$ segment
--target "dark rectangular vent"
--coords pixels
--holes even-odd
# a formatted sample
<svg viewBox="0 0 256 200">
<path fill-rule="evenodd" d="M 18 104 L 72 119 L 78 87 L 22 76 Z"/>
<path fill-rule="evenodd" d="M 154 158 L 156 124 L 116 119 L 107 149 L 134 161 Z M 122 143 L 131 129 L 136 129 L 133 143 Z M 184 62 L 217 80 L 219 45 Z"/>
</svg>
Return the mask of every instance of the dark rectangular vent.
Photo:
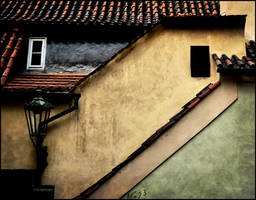
<svg viewBox="0 0 256 200">
<path fill-rule="evenodd" d="M 209 50 L 209 46 L 191 46 L 190 52 L 191 70 L 191 76 L 194 77 L 210 77 L 210 69 Z"/>
</svg>

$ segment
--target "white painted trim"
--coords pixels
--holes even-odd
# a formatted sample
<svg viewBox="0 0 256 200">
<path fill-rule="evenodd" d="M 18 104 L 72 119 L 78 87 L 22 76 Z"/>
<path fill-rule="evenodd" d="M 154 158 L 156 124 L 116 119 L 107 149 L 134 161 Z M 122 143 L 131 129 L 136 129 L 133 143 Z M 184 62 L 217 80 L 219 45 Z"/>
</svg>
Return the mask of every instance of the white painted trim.
<svg viewBox="0 0 256 200">
<path fill-rule="evenodd" d="M 44 70 L 45 66 L 46 49 L 47 42 L 47 38 L 45 37 L 32 37 L 30 38 L 29 39 L 28 55 L 27 60 L 27 68 L 25 69 L 30 70 Z M 31 64 L 32 58 L 32 45 L 34 41 L 42 41 L 41 55 L 41 64 L 39 65 L 33 65 Z"/>
</svg>

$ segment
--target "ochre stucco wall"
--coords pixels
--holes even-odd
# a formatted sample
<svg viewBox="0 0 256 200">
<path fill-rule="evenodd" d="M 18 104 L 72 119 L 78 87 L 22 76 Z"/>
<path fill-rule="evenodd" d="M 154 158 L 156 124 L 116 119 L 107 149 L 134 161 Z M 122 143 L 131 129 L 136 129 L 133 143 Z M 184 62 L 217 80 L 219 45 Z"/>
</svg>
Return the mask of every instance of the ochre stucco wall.
<svg viewBox="0 0 256 200">
<path fill-rule="evenodd" d="M 247 15 L 245 29 L 245 39 L 248 40 L 255 40 L 255 1 L 220 1 L 220 13 L 226 12 L 226 15 Z"/>
<path fill-rule="evenodd" d="M 43 176 L 43 184 L 55 184 L 55 198 L 70 198 L 75 196 L 102 177 L 140 146 L 142 142 L 150 136 L 180 110 L 182 106 L 195 96 L 195 94 L 209 83 L 219 80 L 219 76 L 216 72 L 216 67 L 211 57 L 211 78 L 191 78 L 190 73 L 190 45 L 210 45 L 210 54 L 215 53 L 220 55 L 224 52 L 229 56 L 235 54 L 239 56 L 245 55 L 243 29 L 189 30 L 168 29 L 160 25 L 151 32 L 147 34 L 117 56 L 102 69 L 83 83 L 75 92 L 82 94 L 78 110 L 50 124 L 45 143 L 48 147 L 48 166 Z M 2 168 L 34 168 L 35 158 L 27 133 L 22 105 L 15 107 L 11 104 L 4 104 L 2 111 Z M 69 105 L 60 105 L 54 110 L 55 114 Z M 23 151 L 15 148 L 14 144 L 20 144 L 25 142 L 22 147 Z M 14 130 L 12 122 L 19 118 L 20 122 L 15 124 Z"/>
<path fill-rule="evenodd" d="M 23 103 L 11 102 L 6 103 L 1 101 L 1 160 L 1 169 L 32 169 L 36 167 L 36 162 L 31 162 L 31 158 L 35 158 L 35 152 L 32 144 L 28 134 L 28 131 L 25 119 L 24 108 L 23 110 L 24 105 Z"/>
</svg>

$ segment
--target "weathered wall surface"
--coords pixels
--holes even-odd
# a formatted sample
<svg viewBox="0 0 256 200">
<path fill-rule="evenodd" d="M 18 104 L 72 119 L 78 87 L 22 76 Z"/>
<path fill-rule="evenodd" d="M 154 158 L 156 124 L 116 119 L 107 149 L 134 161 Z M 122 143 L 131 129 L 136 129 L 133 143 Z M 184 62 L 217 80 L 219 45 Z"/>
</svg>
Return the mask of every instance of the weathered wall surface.
<svg viewBox="0 0 256 200">
<path fill-rule="evenodd" d="M 220 1 L 220 13 L 226 12 L 226 15 L 247 15 L 245 29 L 245 39 L 248 40 L 255 40 L 255 1 Z"/>
<path fill-rule="evenodd" d="M 255 199 L 255 83 L 238 83 L 238 100 L 183 148 L 181 149 L 124 196 L 123 199 L 217 199 Z"/>
<path fill-rule="evenodd" d="M 29 137 L 25 118 L 24 109 L 23 110 L 24 104 L 15 102 L 9 102 L 6 104 L 1 101 L 1 142 L 1 165 L 2 169 L 32 169 L 36 167 L 36 162 L 31 162 L 31 158 L 35 158 L 35 152 L 33 146 Z"/>
<path fill-rule="evenodd" d="M 229 56 L 235 54 L 240 57 L 245 54 L 243 33 L 243 29 L 188 30 L 168 29 L 161 25 L 146 35 L 120 54 L 105 67 L 86 81 L 76 92 L 81 92 L 82 96 L 79 102 L 78 110 L 50 124 L 45 143 L 48 147 L 48 166 L 43 177 L 43 184 L 55 184 L 55 198 L 69 198 L 74 197 L 103 176 L 123 160 L 132 152 L 140 146 L 143 141 L 169 120 L 186 103 L 199 91 L 209 83 L 219 80 L 219 76 L 216 72 L 215 65 L 211 58 L 211 78 L 191 78 L 190 73 L 190 45 L 210 45 L 210 54 L 215 53 L 219 55 L 224 52 Z M 28 143 L 22 147 L 23 151 L 18 151 L 11 145 L 25 142 L 20 138 L 27 135 L 23 106 L 13 108 L 11 104 L 3 107 L 2 118 L 2 141 L 6 142 L 2 146 L 2 168 L 33 168 L 34 157 L 32 156 L 24 159 L 24 151 L 32 153 L 32 145 Z M 24 122 L 17 123 L 14 130 L 10 120 L 15 121 L 16 117 L 23 118 Z M 58 106 L 54 112 L 62 110 L 65 106 Z M 24 161 L 14 161 L 19 158 Z M 14 112 L 9 112 L 10 108 Z"/>
</svg>

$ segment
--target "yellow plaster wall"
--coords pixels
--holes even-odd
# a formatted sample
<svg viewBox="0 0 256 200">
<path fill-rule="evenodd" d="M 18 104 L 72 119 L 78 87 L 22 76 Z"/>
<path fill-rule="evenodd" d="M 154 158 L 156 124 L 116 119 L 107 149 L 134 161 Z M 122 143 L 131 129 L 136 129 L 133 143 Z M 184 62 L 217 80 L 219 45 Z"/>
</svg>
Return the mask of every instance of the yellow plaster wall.
<svg viewBox="0 0 256 200">
<path fill-rule="evenodd" d="M 190 45 L 210 45 L 210 54 L 215 53 L 219 55 L 224 52 L 229 56 L 233 54 L 240 56 L 245 55 L 243 29 L 209 30 L 188 30 L 168 29 L 159 24 L 151 33 L 147 34 L 117 56 L 102 69 L 83 83 L 75 92 L 82 94 L 78 110 L 50 124 L 45 143 L 48 147 L 48 166 L 43 177 L 43 184 L 55 184 L 55 198 L 71 198 L 77 195 L 110 171 L 114 167 L 140 146 L 142 142 L 150 136 L 180 110 L 182 106 L 195 96 L 195 94 L 209 83 L 220 80 L 211 57 L 211 78 L 191 78 L 190 73 Z M 7 105 L 3 107 L 2 118 L 2 137 L 4 144 L 2 142 L 2 168 L 33 168 L 34 157 L 30 155 L 32 147 L 28 140 L 23 138 L 27 133 L 23 111 L 23 106 L 15 107 Z M 23 151 L 17 150 L 12 144 L 26 142 L 22 147 Z M 66 105 L 60 105 L 53 111 L 56 113 L 64 109 Z M 15 125 L 15 131 L 11 122 L 17 118 L 21 121 Z M 16 157 L 6 158 L 14 153 Z M 15 136 L 21 132 L 24 136 Z M 24 152 L 28 152 L 29 156 L 24 156 Z"/>
<path fill-rule="evenodd" d="M 226 12 L 226 15 L 247 15 L 245 29 L 245 39 L 248 40 L 255 40 L 255 1 L 220 1 L 220 13 Z"/>
<path fill-rule="evenodd" d="M 32 169 L 36 167 L 36 162 L 31 162 L 35 160 L 35 152 L 32 144 L 28 134 L 28 131 L 25 119 L 24 108 L 23 110 L 24 104 L 19 103 L 19 104 L 9 104 L 2 103 L 1 106 L 1 169 Z"/>
</svg>

